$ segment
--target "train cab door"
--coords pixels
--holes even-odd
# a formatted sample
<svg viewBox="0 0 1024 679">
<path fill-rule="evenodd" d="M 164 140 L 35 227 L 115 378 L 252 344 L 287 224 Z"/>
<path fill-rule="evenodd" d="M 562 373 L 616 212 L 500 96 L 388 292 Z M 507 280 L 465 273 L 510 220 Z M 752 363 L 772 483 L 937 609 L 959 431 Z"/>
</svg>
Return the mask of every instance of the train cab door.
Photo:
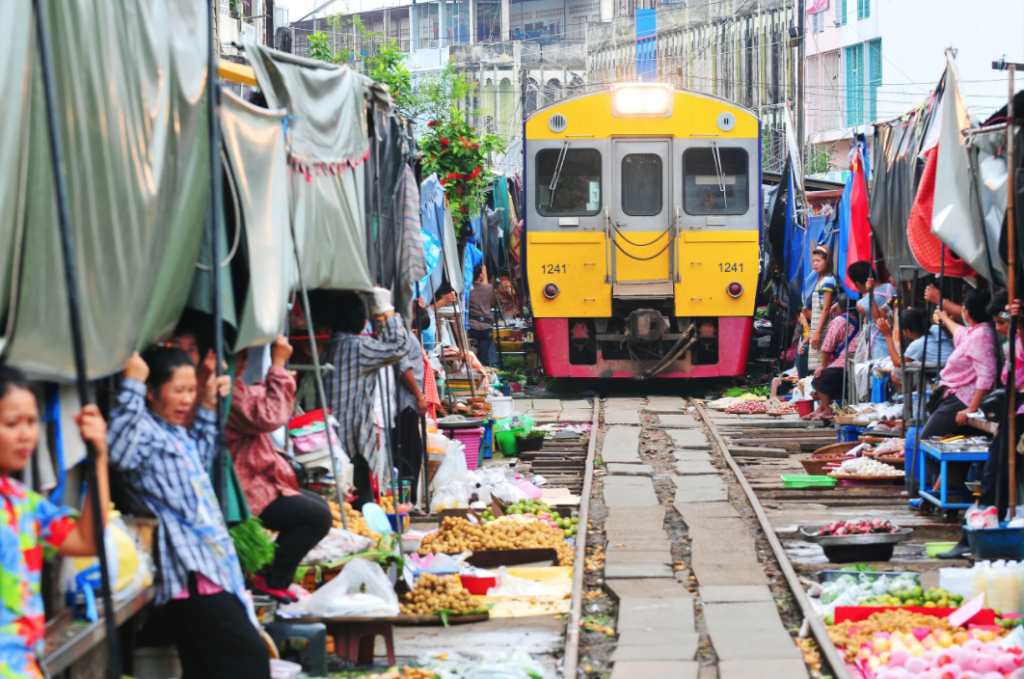
<svg viewBox="0 0 1024 679">
<path fill-rule="evenodd" d="M 672 208 L 670 139 L 613 139 L 612 200 L 608 229 L 613 297 L 620 299 L 671 299 L 673 295 L 673 251 Z"/>
</svg>

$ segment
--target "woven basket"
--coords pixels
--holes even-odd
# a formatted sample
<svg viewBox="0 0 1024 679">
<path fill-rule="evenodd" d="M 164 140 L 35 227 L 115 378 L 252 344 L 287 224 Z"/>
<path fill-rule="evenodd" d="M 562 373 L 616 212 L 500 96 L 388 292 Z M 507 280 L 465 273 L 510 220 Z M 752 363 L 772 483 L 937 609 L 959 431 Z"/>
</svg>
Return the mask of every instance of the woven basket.
<svg viewBox="0 0 1024 679">
<path fill-rule="evenodd" d="M 430 460 L 427 464 L 428 478 L 428 483 L 432 480 L 435 474 L 443 462 Z"/>
<path fill-rule="evenodd" d="M 809 457 L 801 459 L 800 461 L 808 475 L 826 475 L 825 467 L 829 464 L 836 462 L 841 462 L 846 459 L 844 456 L 847 452 L 860 444 L 859 442 L 844 442 L 825 446 L 817 450 Z"/>
</svg>

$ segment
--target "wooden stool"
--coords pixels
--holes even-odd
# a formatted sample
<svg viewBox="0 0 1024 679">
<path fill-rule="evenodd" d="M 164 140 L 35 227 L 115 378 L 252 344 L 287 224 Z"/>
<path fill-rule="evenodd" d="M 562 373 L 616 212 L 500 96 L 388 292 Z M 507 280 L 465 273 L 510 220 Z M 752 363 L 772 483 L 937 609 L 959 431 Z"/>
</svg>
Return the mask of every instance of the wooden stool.
<svg viewBox="0 0 1024 679">
<path fill-rule="evenodd" d="M 376 636 L 384 637 L 388 666 L 396 666 L 393 637 L 393 625 L 385 622 L 352 622 L 332 621 L 326 623 L 329 634 L 335 639 L 335 653 L 360 665 L 368 665 L 373 663 L 374 657 L 374 645 Z"/>
</svg>

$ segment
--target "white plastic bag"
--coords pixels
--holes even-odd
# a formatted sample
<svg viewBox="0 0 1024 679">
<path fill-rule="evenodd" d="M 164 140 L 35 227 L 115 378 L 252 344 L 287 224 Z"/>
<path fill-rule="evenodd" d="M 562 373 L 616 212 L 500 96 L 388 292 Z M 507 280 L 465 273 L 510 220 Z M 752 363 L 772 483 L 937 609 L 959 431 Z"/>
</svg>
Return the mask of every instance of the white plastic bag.
<svg viewBox="0 0 1024 679">
<path fill-rule="evenodd" d="M 302 563 L 309 564 L 332 562 L 350 555 L 359 553 L 370 549 L 375 542 L 371 539 L 339 528 L 331 528 L 327 535 L 303 558 Z"/>
<path fill-rule="evenodd" d="M 497 582 L 496 586 L 488 589 L 487 596 L 492 597 L 538 596 L 554 595 L 554 591 L 542 583 L 512 576 L 507 571 L 506 566 L 501 566 L 497 574 Z"/>
<path fill-rule="evenodd" d="M 442 462 L 430 484 L 431 492 L 451 484 L 468 482 L 474 480 L 470 474 L 465 461 L 464 445 L 456 440 L 449 443 Z"/>
<path fill-rule="evenodd" d="M 399 614 L 399 601 L 392 585 L 379 564 L 360 558 L 356 558 L 349 562 L 335 579 L 323 586 L 302 602 L 304 611 L 308 615 L 321 618 L 371 616 L 377 617 L 394 616 Z"/>
</svg>

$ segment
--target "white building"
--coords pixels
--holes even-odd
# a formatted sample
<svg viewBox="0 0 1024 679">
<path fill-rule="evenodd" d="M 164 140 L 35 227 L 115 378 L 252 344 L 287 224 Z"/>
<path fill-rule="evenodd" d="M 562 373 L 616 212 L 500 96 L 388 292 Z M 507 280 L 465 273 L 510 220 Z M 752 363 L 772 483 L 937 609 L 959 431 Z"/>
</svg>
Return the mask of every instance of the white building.
<svg viewBox="0 0 1024 679">
<path fill-rule="evenodd" d="M 1005 56 L 1008 61 L 1024 62 L 1024 3 L 1019 0 L 985 0 L 973 4 L 936 0 L 807 0 L 808 11 L 822 10 L 806 16 L 806 130 L 809 141 L 830 152 L 836 169 L 845 169 L 852 136 L 859 131 L 871 136 L 871 122 L 893 119 L 932 95 L 945 67 L 945 49 L 955 49 L 961 87 L 970 111 L 982 120 L 1007 102 L 1007 74 L 992 70 L 992 62 Z"/>
</svg>

